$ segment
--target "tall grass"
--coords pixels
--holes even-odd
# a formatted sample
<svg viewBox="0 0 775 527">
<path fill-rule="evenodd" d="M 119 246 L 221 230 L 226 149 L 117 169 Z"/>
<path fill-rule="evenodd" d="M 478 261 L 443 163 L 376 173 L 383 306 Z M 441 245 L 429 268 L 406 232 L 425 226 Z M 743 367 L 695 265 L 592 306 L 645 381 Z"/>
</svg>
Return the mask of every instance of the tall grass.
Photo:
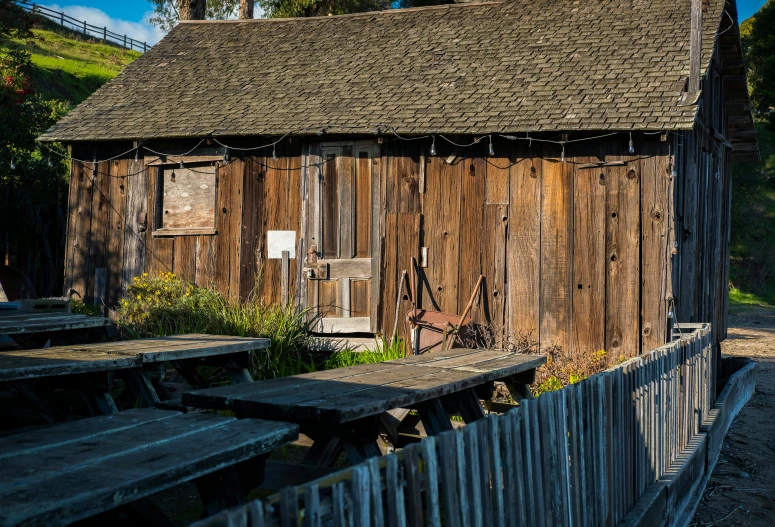
<svg viewBox="0 0 775 527">
<path fill-rule="evenodd" d="M 127 297 L 121 300 L 117 313 L 116 322 L 122 335 L 126 338 L 156 337 L 190 333 L 201 333 L 250 337 L 265 337 L 271 339 L 270 348 L 253 354 L 254 359 L 252 373 L 255 379 L 271 378 L 302 373 L 316 369 L 316 358 L 311 351 L 311 338 L 308 333 L 307 314 L 291 305 L 284 306 L 254 301 L 243 303 L 229 302 L 216 292 L 187 282 L 172 273 L 164 273 L 152 278 L 146 274 L 134 279 L 127 292 Z"/>
<path fill-rule="evenodd" d="M 398 359 L 402 358 L 406 356 L 406 350 L 403 339 L 397 337 L 390 341 L 383 337 L 379 337 L 375 339 L 375 349 L 371 350 L 358 352 L 347 349 L 335 352 L 331 354 L 324 364 L 324 369 L 329 369 L 353 366 L 358 364 L 375 363 Z"/>
</svg>

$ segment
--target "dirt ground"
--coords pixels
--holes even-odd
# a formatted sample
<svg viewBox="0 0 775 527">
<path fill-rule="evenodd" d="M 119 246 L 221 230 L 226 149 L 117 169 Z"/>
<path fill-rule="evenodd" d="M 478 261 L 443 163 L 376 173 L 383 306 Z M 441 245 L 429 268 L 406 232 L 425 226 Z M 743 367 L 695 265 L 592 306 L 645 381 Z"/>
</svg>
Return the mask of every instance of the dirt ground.
<svg viewBox="0 0 775 527">
<path fill-rule="evenodd" d="M 732 526 L 772 527 L 775 523 L 775 310 L 748 310 L 730 313 L 728 338 L 722 345 L 722 354 L 749 357 L 756 361 L 756 374 L 757 384 L 754 396 L 734 421 L 726 437 L 717 463 L 693 523 L 694 527 Z"/>
</svg>

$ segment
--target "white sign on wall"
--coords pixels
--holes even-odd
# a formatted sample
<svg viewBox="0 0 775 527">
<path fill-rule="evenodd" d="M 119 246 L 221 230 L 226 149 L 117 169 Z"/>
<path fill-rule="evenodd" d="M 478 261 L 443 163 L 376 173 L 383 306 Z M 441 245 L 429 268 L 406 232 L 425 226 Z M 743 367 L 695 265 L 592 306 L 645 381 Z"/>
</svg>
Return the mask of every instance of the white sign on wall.
<svg viewBox="0 0 775 527">
<path fill-rule="evenodd" d="M 269 259 L 282 259 L 282 251 L 289 251 L 289 258 L 295 258 L 296 242 L 296 231 L 267 231 L 267 250 Z"/>
</svg>

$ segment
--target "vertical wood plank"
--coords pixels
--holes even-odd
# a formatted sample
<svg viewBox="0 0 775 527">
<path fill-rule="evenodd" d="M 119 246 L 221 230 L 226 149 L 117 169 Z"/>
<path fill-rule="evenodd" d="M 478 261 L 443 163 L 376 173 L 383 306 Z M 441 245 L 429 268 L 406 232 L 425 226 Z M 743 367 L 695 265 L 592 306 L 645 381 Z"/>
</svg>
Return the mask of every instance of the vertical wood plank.
<svg viewBox="0 0 775 527">
<path fill-rule="evenodd" d="M 419 527 L 423 525 L 423 508 L 421 495 L 422 491 L 422 487 L 418 470 L 419 460 L 419 445 L 415 444 L 408 447 L 404 450 L 404 472 L 407 484 L 406 490 L 407 510 L 409 515 L 408 524 L 413 527 Z"/>
<path fill-rule="evenodd" d="M 509 211 L 508 205 L 484 205 L 482 239 L 482 272 L 485 276 L 484 286 L 481 297 L 483 302 L 482 311 L 484 320 L 492 325 L 498 337 L 504 328 L 505 318 L 506 282 L 506 252 Z"/>
<path fill-rule="evenodd" d="M 121 296 L 122 291 L 123 269 L 124 240 L 127 198 L 127 187 L 130 161 L 126 158 L 110 162 L 109 201 L 109 208 L 107 232 L 107 253 L 108 283 L 106 303 L 112 306 L 117 304 Z"/>
<path fill-rule="evenodd" d="M 231 238 L 230 234 L 231 224 L 229 217 L 232 201 L 231 191 L 233 186 L 231 165 L 242 161 L 233 158 L 230 164 L 218 164 L 216 175 L 217 179 L 217 194 L 216 225 L 217 232 L 216 247 L 215 285 L 218 292 L 228 298 L 230 281 L 231 259 Z"/>
<path fill-rule="evenodd" d="M 576 170 L 574 183 L 573 260 L 573 346 L 575 355 L 585 355 L 606 348 L 605 333 L 606 257 L 606 187 L 609 183 L 603 168 Z M 586 158 L 576 158 L 577 162 L 598 162 L 598 157 Z"/>
<path fill-rule="evenodd" d="M 570 353 L 571 335 L 571 316 L 572 298 L 570 289 L 572 274 L 572 232 L 570 228 L 572 220 L 572 167 L 558 159 L 559 152 L 557 146 L 546 147 L 543 165 L 541 195 L 541 251 L 540 266 L 541 270 L 540 289 L 540 339 L 542 347 L 557 345 L 562 347 L 566 353 Z"/>
<path fill-rule="evenodd" d="M 510 209 L 508 251 L 507 255 L 508 309 L 508 331 L 511 336 L 530 335 L 533 340 L 539 342 L 541 240 L 541 188 L 543 163 L 541 157 L 533 152 L 525 152 L 525 157 L 521 151 L 515 156 L 519 159 L 511 169 L 509 211 Z"/>
<path fill-rule="evenodd" d="M 488 158 L 486 168 L 485 193 L 485 204 L 496 205 L 508 205 L 510 196 L 509 191 L 509 181 L 511 160 L 507 157 L 500 157 L 496 158 Z"/>
<path fill-rule="evenodd" d="M 458 298 L 457 313 L 463 313 L 478 278 L 482 271 L 481 262 L 482 241 L 481 230 L 483 219 L 484 184 L 486 170 L 484 160 L 480 158 L 462 160 L 463 172 L 461 176 L 460 241 L 460 248 Z M 480 299 L 481 293 L 471 309 L 471 318 L 476 322 L 485 322 Z"/>
<path fill-rule="evenodd" d="M 339 258 L 339 210 L 338 191 L 339 187 L 338 178 L 338 170 L 337 155 L 326 151 L 323 167 L 323 181 L 321 186 L 322 196 L 322 227 L 323 245 L 322 250 L 324 258 Z"/>
<path fill-rule="evenodd" d="M 614 361 L 621 356 L 631 357 L 640 353 L 640 279 L 639 275 L 640 241 L 640 166 L 627 159 L 627 166 L 615 166 L 607 167 L 607 191 L 606 208 L 607 212 L 606 243 L 608 258 L 606 304 L 606 349 L 609 353 L 609 361 Z M 609 155 L 608 160 L 621 160 L 621 156 Z M 610 146 L 615 152 L 618 144 Z"/>
<path fill-rule="evenodd" d="M 196 237 L 192 236 L 179 236 L 175 238 L 174 247 L 174 258 L 173 256 L 174 267 L 173 271 L 184 280 L 189 281 L 194 281 L 196 277 Z"/>
<path fill-rule="evenodd" d="M 461 521 L 463 515 L 458 498 L 458 487 L 457 483 L 459 471 L 459 467 L 457 463 L 456 442 L 460 436 L 454 432 L 445 432 L 437 436 L 439 447 L 439 458 L 441 478 L 441 493 L 444 510 L 444 524 L 450 527 L 459 527 L 465 523 Z"/>
<path fill-rule="evenodd" d="M 107 247 L 108 226 L 110 207 L 110 182 L 111 178 L 110 169 L 111 162 L 97 163 L 96 179 L 93 180 L 92 190 L 91 221 L 91 229 L 87 268 L 88 280 L 86 290 L 86 298 L 93 298 L 95 285 L 95 268 L 105 268 L 107 264 Z"/>
<path fill-rule="evenodd" d="M 351 146 L 345 146 L 341 148 L 341 154 L 337 158 L 337 176 L 339 208 L 338 214 L 339 222 L 339 248 L 338 252 L 339 258 L 351 258 L 355 255 L 354 218 L 355 208 L 354 183 L 356 166 Z"/>
<path fill-rule="evenodd" d="M 371 201 L 372 191 L 372 176 L 370 151 L 358 151 L 356 164 L 356 172 L 354 180 L 354 188 L 355 204 L 354 211 L 355 219 L 353 223 L 355 242 L 355 256 L 361 258 L 371 257 L 372 207 Z"/>
<path fill-rule="evenodd" d="M 229 301 L 239 301 L 240 291 L 242 238 L 243 224 L 243 187 L 246 164 L 245 159 L 238 162 L 233 162 L 229 165 L 230 201 L 228 214 L 229 230 L 229 243 L 228 247 L 230 252 L 229 261 L 230 268 L 229 273 Z"/>
<path fill-rule="evenodd" d="M 145 270 L 145 262 L 147 233 L 151 226 L 147 224 L 148 216 L 147 202 L 148 188 L 148 176 L 142 161 L 135 162 L 132 158 L 128 163 L 128 176 L 125 183 L 126 193 L 126 212 L 124 224 L 122 294 L 126 294 L 126 287 L 132 283 L 133 278 L 142 274 Z"/>
<path fill-rule="evenodd" d="M 666 342 L 668 284 L 670 256 L 668 221 L 671 213 L 668 209 L 669 165 L 665 143 L 647 143 L 640 161 L 642 183 L 641 222 L 641 295 L 641 324 L 642 342 L 641 353 L 646 353 Z"/>
<path fill-rule="evenodd" d="M 423 297 L 424 307 L 451 313 L 457 312 L 458 292 L 460 232 L 460 183 L 461 165 L 447 165 L 440 156 L 428 157 L 426 171 L 426 192 L 422 197 L 423 217 L 423 246 L 428 247 L 428 266 L 425 270 L 427 299 Z"/>
<path fill-rule="evenodd" d="M 386 474 L 385 478 L 386 484 L 387 509 L 388 515 L 388 524 L 392 527 L 405 527 L 406 523 L 406 513 L 405 509 L 403 488 L 405 483 L 400 474 L 399 459 L 396 455 L 386 456 Z"/>
<path fill-rule="evenodd" d="M 441 510 L 439 498 L 438 461 L 436 451 L 437 438 L 432 436 L 427 438 L 420 443 L 422 451 L 423 467 L 423 475 L 426 515 L 425 524 L 434 527 L 441 527 Z"/>
</svg>

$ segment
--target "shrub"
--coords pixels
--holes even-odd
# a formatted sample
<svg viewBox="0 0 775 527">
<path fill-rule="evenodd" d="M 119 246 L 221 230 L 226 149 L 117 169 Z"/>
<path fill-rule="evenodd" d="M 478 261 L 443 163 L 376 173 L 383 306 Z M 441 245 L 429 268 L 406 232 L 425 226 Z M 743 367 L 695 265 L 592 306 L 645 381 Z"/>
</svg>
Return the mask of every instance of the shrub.
<svg viewBox="0 0 775 527">
<path fill-rule="evenodd" d="M 264 337 L 272 339 L 270 348 L 254 354 L 252 373 L 255 379 L 262 379 L 296 374 L 314 370 L 316 360 L 310 351 L 310 340 L 306 312 L 297 310 L 294 306 L 267 305 L 260 301 L 252 301 L 244 303 L 229 302 L 216 292 L 185 281 L 173 273 L 163 273 L 153 278 L 146 273 L 134 279 L 127 292 L 127 297 L 121 300 L 117 313 L 116 322 L 122 335 L 126 338 L 154 337 L 190 333 L 202 333 L 251 337 Z"/>
</svg>

